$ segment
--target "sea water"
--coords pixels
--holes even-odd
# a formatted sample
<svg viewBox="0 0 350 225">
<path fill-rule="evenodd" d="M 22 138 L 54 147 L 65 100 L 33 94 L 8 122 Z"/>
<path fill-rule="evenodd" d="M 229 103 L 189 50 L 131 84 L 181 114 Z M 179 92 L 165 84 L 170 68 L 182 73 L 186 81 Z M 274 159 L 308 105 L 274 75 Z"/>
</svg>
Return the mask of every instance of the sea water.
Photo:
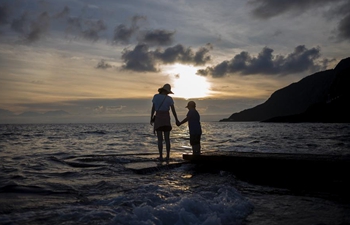
<svg viewBox="0 0 350 225">
<path fill-rule="evenodd" d="M 225 171 L 213 172 L 204 172 L 196 171 L 194 165 L 187 164 L 171 169 L 155 171 L 145 174 L 139 174 L 127 168 L 128 164 L 138 162 L 155 162 L 158 156 L 157 139 L 150 124 L 120 124 L 40 124 L 0 125 L 0 224 L 183 224 L 241 224 L 254 219 L 262 224 L 278 224 L 281 214 L 278 208 L 271 210 L 278 213 L 255 213 L 259 208 L 271 208 L 271 202 L 287 201 L 295 211 L 288 214 L 289 221 L 293 221 L 299 211 L 306 214 L 308 209 L 313 212 L 309 221 L 334 222 L 331 217 L 340 216 L 337 221 L 344 222 L 343 213 L 348 213 L 348 205 L 331 205 L 328 201 L 315 198 L 286 197 L 281 201 L 282 191 L 276 196 L 276 189 L 240 182 L 235 176 Z M 237 122 L 233 123 L 203 122 L 202 152 L 223 151 L 311 154 L 350 155 L 350 124 L 296 123 L 297 124 L 284 123 Z M 171 135 L 171 162 L 182 162 L 182 154 L 191 152 L 187 125 L 179 127 L 174 126 Z M 242 191 L 247 189 L 266 194 L 254 199 L 252 192 Z M 319 214 L 324 216 L 332 209 L 328 219 L 316 216 Z M 320 206 L 315 213 L 315 206 Z"/>
</svg>

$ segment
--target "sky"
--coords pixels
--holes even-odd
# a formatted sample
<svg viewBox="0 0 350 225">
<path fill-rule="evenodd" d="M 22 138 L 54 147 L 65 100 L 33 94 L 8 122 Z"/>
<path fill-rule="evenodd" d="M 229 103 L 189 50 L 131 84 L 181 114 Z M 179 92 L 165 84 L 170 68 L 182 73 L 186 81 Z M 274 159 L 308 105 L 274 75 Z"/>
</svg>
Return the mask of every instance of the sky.
<svg viewBox="0 0 350 225">
<path fill-rule="evenodd" d="M 171 84 L 176 109 L 180 120 L 186 115 L 186 101 L 194 100 L 203 121 L 216 121 L 228 117 L 232 114 L 265 102 L 273 92 L 316 72 L 334 68 L 339 61 L 350 56 L 350 0 L 344 0 L 186 0 L 31 0 L 0 0 L 0 123 L 63 122 L 149 122 L 153 95 L 166 83 Z M 45 112 L 68 112 L 58 116 L 49 116 Z"/>
</svg>

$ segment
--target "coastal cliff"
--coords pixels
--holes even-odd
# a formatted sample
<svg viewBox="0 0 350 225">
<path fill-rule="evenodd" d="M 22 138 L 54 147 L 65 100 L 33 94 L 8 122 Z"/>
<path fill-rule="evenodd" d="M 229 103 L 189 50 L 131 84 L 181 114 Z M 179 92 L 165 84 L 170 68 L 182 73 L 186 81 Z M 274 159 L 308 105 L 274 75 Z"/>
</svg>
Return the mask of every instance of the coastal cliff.
<svg viewBox="0 0 350 225">
<path fill-rule="evenodd" d="M 238 113 L 234 113 L 228 118 L 219 121 L 224 122 L 253 121 L 277 122 L 350 122 L 350 110 L 347 105 L 350 101 L 350 72 L 350 57 L 340 61 L 334 69 L 319 72 L 308 76 L 299 81 L 274 92 L 266 102 L 249 109 L 244 110 Z"/>
</svg>

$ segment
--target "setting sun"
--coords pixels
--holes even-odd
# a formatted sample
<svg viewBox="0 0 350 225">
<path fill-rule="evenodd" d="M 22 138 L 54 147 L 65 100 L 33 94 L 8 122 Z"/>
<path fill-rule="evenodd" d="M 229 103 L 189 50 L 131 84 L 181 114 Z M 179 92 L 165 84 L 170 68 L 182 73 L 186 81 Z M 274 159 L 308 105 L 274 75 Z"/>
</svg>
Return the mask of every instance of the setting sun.
<svg viewBox="0 0 350 225">
<path fill-rule="evenodd" d="M 171 74 L 174 74 L 175 76 L 172 86 L 172 90 L 174 93 L 174 97 L 179 97 L 187 99 L 196 98 L 201 98 L 206 97 L 210 95 L 210 84 L 205 77 L 200 76 L 196 74 L 198 68 L 191 66 L 179 64 L 175 64 L 166 70 Z"/>
</svg>

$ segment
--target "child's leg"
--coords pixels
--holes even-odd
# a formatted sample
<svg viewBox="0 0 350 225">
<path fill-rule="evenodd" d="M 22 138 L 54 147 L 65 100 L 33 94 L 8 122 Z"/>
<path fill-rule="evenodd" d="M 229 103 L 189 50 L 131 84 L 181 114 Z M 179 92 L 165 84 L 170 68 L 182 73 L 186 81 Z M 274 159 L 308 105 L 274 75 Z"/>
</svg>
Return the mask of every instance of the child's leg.
<svg viewBox="0 0 350 225">
<path fill-rule="evenodd" d="M 190 142 L 192 146 L 193 154 L 195 155 L 199 155 L 200 153 L 201 148 L 200 143 L 200 141 L 201 135 L 190 135 Z"/>
<path fill-rule="evenodd" d="M 192 146 L 193 154 L 196 155 L 200 155 L 200 152 L 201 148 L 200 144 L 197 144 Z"/>
</svg>

